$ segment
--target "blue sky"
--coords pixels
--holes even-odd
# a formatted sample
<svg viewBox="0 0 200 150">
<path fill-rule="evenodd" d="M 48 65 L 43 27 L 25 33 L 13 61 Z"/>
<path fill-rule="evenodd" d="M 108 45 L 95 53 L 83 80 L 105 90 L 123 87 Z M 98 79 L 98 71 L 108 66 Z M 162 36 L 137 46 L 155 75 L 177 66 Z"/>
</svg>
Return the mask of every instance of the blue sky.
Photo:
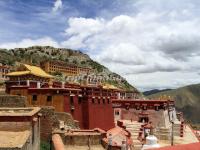
<svg viewBox="0 0 200 150">
<path fill-rule="evenodd" d="M 126 14 L 126 9 L 120 6 L 123 1 L 112 0 L 106 1 L 108 0 L 101 0 L 97 1 L 93 0 L 62 0 L 62 8 L 54 12 L 52 10 L 54 6 L 55 0 L 0 0 L 0 9 L 1 19 L 0 17 L 1 26 L 0 33 L 3 33 L 0 39 L 0 42 L 8 42 L 19 41 L 24 38 L 29 38 L 36 39 L 44 36 L 49 36 L 54 38 L 58 41 L 62 41 L 64 38 L 62 34 L 67 26 L 67 20 L 71 17 L 76 17 L 93 18 L 98 17 L 111 18 L 116 15 L 120 15 L 121 13 Z"/>
<path fill-rule="evenodd" d="M 199 70 L 200 66 L 200 17 L 200 1 L 196 0 L 103 0 L 0 0 L 0 48 L 5 48 L 26 47 L 34 45 L 48 45 L 56 47 L 62 47 L 82 50 L 96 60 L 127 79 L 131 83 L 141 90 L 147 90 L 157 88 L 174 88 L 190 84 L 200 83 L 200 74 Z"/>
</svg>

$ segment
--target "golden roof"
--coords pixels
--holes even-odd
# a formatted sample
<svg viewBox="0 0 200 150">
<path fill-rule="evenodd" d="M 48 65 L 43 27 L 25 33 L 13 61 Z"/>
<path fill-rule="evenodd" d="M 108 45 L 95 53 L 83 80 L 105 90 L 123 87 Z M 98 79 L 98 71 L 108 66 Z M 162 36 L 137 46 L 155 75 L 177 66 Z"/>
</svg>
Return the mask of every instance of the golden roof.
<svg viewBox="0 0 200 150">
<path fill-rule="evenodd" d="M 110 84 L 105 84 L 104 86 L 103 84 L 103 89 L 111 89 L 118 90 L 120 89 L 115 86 Z"/>
<path fill-rule="evenodd" d="M 6 75 L 8 76 L 16 76 L 25 75 L 30 73 L 30 71 L 19 71 L 15 72 L 11 72 Z"/>
<path fill-rule="evenodd" d="M 48 78 L 52 78 L 54 77 L 50 75 L 40 68 L 40 67 L 28 65 L 27 64 L 23 64 L 23 65 L 26 69 L 25 71 L 21 71 L 11 72 L 6 75 L 9 76 L 18 76 L 30 74 L 41 77 Z"/>
</svg>

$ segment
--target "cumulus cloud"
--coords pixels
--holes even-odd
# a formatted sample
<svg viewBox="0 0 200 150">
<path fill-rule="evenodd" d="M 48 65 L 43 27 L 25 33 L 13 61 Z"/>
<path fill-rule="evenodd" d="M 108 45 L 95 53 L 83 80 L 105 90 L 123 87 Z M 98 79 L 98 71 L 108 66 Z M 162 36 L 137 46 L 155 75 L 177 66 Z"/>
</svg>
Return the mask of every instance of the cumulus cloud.
<svg viewBox="0 0 200 150">
<path fill-rule="evenodd" d="M 199 74 L 200 64 L 200 25 L 199 10 L 200 2 L 195 0 L 170 0 L 166 1 L 160 0 L 141 0 L 137 1 L 118 1 L 112 4 L 113 8 L 98 9 L 98 13 L 92 10 L 95 14 L 97 18 L 75 17 L 68 18 L 68 23 L 64 33 L 65 35 L 65 39 L 59 43 L 48 37 L 42 38 L 37 40 L 27 39 L 22 40 L 21 42 L 0 44 L 0 47 L 12 48 L 17 47 L 24 47 L 34 45 L 44 45 L 46 44 L 57 47 L 64 47 L 85 50 L 91 57 L 109 68 L 113 71 L 122 75 L 131 83 L 140 89 L 161 88 L 172 88 L 188 84 L 200 82 Z M 52 11 L 55 12 L 62 8 L 62 0 L 56 0 Z M 89 4 L 87 0 L 83 0 L 85 4 Z M 79 14 L 83 14 L 80 9 Z"/>
<path fill-rule="evenodd" d="M 158 0 L 155 10 L 153 5 L 148 6 L 146 1 L 140 1 L 136 4 L 138 8 L 138 12 L 133 15 L 124 15 L 116 16 L 110 19 L 106 19 L 102 17 L 98 18 L 70 18 L 68 21 L 68 28 L 64 31 L 67 38 L 62 44 L 62 46 L 78 49 L 86 49 L 91 56 L 96 60 L 110 68 L 112 70 L 125 76 L 134 84 L 135 82 L 130 80 L 130 76 L 135 77 L 133 76 L 146 74 L 146 76 L 155 76 L 155 78 L 149 82 L 146 82 L 150 85 L 156 85 L 162 87 L 177 86 L 174 81 L 171 80 L 169 76 L 162 79 L 171 82 L 166 82 L 166 85 L 161 84 L 160 80 L 156 80 L 157 73 L 173 74 L 176 78 L 176 74 L 180 74 L 180 78 L 185 79 L 183 76 L 186 72 L 193 75 L 186 76 L 191 78 L 191 76 L 197 74 L 196 69 L 200 67 L 200 63 L 196 63 L 200 60 L 200 51 L 199 53 L 200 45 L 200 26 L 198 26 L 200 21 L 193 11 L 194 5 L 180 5 L 181 9 L 169 8 L 172 6 L 167 3 L 166 6 Z M 188 84 L 193 82 L 190 80 L 186 80 Z M 169 1 L 178 7 L 177 3 Z M 145 81 L 144 81 L 137 85 L 142 85 Z M 183 85 L 186 83 L 181 80 Z"/>
<path fill-rule="evenodd" d="M 62 8 L 62 0 L 55 0 L 54 5 L 54 7 L 52 9 L 53 12 L 55 12 Z"/>
<path fill-rule="evenodd" d="M 42 37 L 44 38 L 34 39 L 36 40 L 30 39 L 24 39 L 18 42 L 13 42 L 0 44 L 0 48 L 5 48 L 9 49 L 16 48 L 26 48 L 26 47 L 38 45 L 43 46 L 50 46 L 59 47 L 59 44 L 51 38 L 49 37 Z"/>
<path fill-rule="evenodd" d="M 199 43 L 197 41 L 199 40 L 198 33 L 194 34 L 189 32 L 183 34 L 183 30 L 172 32 L 175 26 L 166 26 L 165 23 L 160 22 L 156 18 L 161 18 L 155 15 L 150 14 L 150 17 L 145 19 L 137 16 L 136 17 L 126 16 L 123 15 L 115 17 L 111 20 L 106 20 L 98 18 L 94 19 L 80 18 L 69 18 L 69 28 L 66 29 L 65 34 L 69 37 L 62 45 L 73 48 L 83 48 L 88 49 L 90 54 L 97 60 L 119 72 L 118 67 L 114 68 L 115 64 L 119 64 L 124 66 L 124 68 L 130 68 L 120 71 L 125 74 L 146 73 L 150 73 L 159 71 L 164 72 L 169 72 L 187 69 L 188 66 L 181 59 L 187 59 L 195 54 L 198 54 Z M 147 24 L 146 20 L 148 20 L 148 26 L 145 25 Z M 183 22 L 179 22 L 175 25 L 180 24 Z M 192 28 L 191 24 L 189 28 Z"/>
</svg>

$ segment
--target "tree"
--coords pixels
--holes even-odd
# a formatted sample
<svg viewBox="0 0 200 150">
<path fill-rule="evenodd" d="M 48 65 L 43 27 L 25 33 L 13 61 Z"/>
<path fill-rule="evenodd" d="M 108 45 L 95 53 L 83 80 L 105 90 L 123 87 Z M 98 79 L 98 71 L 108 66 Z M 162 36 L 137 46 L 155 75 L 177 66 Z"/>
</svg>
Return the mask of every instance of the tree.
<svg viewBox="0 0 200 150">
<path fill-rule="evenodd" d="M 86 62 L 85 61 L 81 61 L 81 64 L 86 64 Z"/>
<path fill-rule="evenodd" d="M 65 62 L 69 62 L 69 59 L 67 58 L 65 58 Z"/>
<path fill-rule="evenodd" d="M 73 60 L 73 63 L 76 64 L 77 64 L 77 60 Z"/>
</svg>

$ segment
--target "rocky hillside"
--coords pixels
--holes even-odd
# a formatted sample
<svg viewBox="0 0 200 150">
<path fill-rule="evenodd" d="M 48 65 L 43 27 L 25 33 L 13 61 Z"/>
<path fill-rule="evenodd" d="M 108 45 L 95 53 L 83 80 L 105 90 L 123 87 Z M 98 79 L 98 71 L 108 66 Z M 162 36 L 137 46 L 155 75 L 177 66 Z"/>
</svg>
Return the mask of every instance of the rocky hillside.
<svg viewBox="0 0 200 150">
<path fill-rule="evenodd" d="M 45 47 L 39 46 L 32 46 L 34 47 L 22 48 L 18 48 L 12 49 L 6 50 L 8 49 L 0 49 L 0 54 L 1 52 L 0 58 L 0 62 L 4 63 L 5 64 L 14 65 L 16 61 L 26 63 L 31 63 L 35 65 L 39 65 L 40 62 L 44 60 L 57 60 L 74 63 L 76 64 L 83 63 L 89 60 L 91 60 L 88 55 L 84 54 L 80 51 L 73 50 L 61 48 L 55 48 L 48 46 L 43 46 Z"/>
<path fill-rule="evenodd" d="M 24 63 L 31 64 L 39 66 L 41 61 L 49 60 L 53 60 L 57 61 L 57 60 L 65 62 L 76 65 L 81 66 L 91 67 L 96 70 L 96 74 L 100 75 L 107 79 L 106 83 L 107 82 L 116 86 L 119 87 L 130 90 L 134 90 L 135 88 L 127 82 L 124 78 L 117 74 L 112 72 L 107 68 L 95 61 L 91 59 L 88 55 L 83 53 L 80 51 L 63 48 L 56 48 L 48 46 L 35 46 L 26 48 L 4 49 L 0 49 L 0 63 L 13 66 L 16 66 L 17 63 Z M 117 78 L 121 80 L 121 82 L 120 83 L 113 79 L 113 78 Z"/>
<path fill-rule="evenodd" d="M 194 84 L 196 85 L 191 85 L 187 86 L 172 90 L 164 91 L 154 94 L 147 96 L 150 98 L 157 98 L 161 96 L 161 95 L 165 95 L 170 96 L 175 100 L 175 104 L 178 111 L 182 111 L 184 114 L 185 118 L 189 121 L 190 121 L 195 124 L 200 124 L 200 88 L 200 84 Z"/>
</svg>

